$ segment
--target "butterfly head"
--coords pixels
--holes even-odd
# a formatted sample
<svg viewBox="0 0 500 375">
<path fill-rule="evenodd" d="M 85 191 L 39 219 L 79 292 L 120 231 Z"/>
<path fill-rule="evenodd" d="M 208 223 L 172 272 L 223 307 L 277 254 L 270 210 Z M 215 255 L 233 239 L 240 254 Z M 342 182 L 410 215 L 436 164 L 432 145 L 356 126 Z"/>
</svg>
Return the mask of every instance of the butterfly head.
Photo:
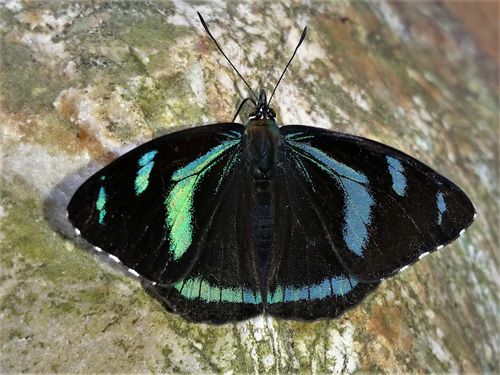
<svg viewBox="0 0 500 375">
<path fill-rule="evenodd" d="M 276 112 L 271 108 L 268 105 L 267 97 L 265 91 L 262 89 L 260 92 L 259 98 L 256 106 L 251 109 L 249 113 L 249 121 L 264 120 L 271 120 L 276 121 Z"/>
</svg>

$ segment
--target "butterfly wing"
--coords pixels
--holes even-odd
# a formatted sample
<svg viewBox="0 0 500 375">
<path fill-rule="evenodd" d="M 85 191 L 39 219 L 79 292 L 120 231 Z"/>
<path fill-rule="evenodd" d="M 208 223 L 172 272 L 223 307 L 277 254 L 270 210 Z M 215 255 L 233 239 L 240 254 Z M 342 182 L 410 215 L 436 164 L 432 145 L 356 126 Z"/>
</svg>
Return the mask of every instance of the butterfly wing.
<svg viewBox="0 0 500 375">
<path fill-rule="evenodd" d="M 284 138 L 283 159 L 297 170 L 301 177 L 300 181 L 308 187 L 310 208 L 304 216 L 308 218 L 315 216 L 320 223 L 326 236 L 323 246 L 336 254 L 337 259 L 351 275 L 362 281 L 375 282 L 395 274 L 402 268 L 415 262 L 425 254 L 434 251 L 457 238 L 474 221 L 475 213 L 473 205 L 463 191 L 447 179 L 415 159 L 388 146 L 363 138 L 322 129 L 303 126 L 285 126 L 279 129 Z"/>
<path fill-rule="evenodd" d="M 316 213 L 314 207 L 316 203 L 314 193 L 294 164 L 294 160 L 289 160 L 285 151 L 280 156 L 276 192 L 277 218 L 275 240 L 275 247 L 271 262 L 268 280 L 268 294 L 266 300 L 266 312 L 277 317 L 307 320 L 314 320 L 322 318 L 334 318 L 357 305 L 378 286 L 379 282 L 369 283 L 362 282 L 348 272 L 338 259 L 329 241 L 329 235 L 321 218 Z"/>
<path fill-rule="evenodd" d="M 164 136 L 140 146 L 119 158 L 86 181 L 77 191 L 68 205 L 68 216 L 73 225 L 80 230 L 82 236 L 91 243 L 117 258 L 125 265 L 150 281 L 160 284 L 172 284 L 183 278 L 191 269 L 198 259 L 206 239 L 214 215 L 221 203 L 222 197 L 235 176 L 236 165 L 239 161 L 241 150 L 240 140 L 245 128 L 238 124 L 217 124 L 185 130 Z"/>
</svg>

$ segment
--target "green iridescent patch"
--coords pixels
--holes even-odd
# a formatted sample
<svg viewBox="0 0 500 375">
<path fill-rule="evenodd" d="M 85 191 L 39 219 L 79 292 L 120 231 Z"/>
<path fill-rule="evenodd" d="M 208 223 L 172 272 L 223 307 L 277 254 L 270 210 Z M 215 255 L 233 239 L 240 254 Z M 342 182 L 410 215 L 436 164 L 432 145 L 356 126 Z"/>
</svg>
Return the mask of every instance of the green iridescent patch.
<svg viewBox="0 0 500 375">
<path fill-rule="evenodd" d="M 104 224 L 104 218 L 107 212 L 106 213 L 105 207 L 107 199 L 107 195 L 104 186 L 101 186 L 99 193 L 98 198 L 96 202 L 96 207 L 99 212 L 99 218 L 98 220 L 100 224 Z M 104 182 L 105 178 L 103 175 L 100 179 Z"/>
<path fill-rule="evenodd" d="M 233 146 L 237 144 L 240 140 L 228 140 L 182 168 L 173 173 L 171 180 L 175 182 L 174 186 L 166 198 L 164 203 L 167 209 L 166 225 L 169 229 L 170 251 L 174 260 L 180 259 L 192 243 L 193 235 L 193 201 L 197 185 L 203 176 L 220 158 L 223 153 Z"/>
</svg>

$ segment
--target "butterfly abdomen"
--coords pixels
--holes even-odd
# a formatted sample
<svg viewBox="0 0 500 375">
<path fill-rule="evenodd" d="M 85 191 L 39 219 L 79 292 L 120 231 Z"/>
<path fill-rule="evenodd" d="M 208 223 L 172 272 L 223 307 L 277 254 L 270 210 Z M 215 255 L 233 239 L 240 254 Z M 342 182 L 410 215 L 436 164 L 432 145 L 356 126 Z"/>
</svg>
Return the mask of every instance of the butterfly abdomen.
<svg viewBox="0 0 500 375">
<path fill-rule="evenodd" d="M 272 191 L 273 181 L 259 180 L 254 182 L 254 203 L 252 209 L 252 223 L 253 243 L 258 261 L 266 263 L 274 243 L 275 223 L 276 223 L 274 203 L 274 196 Z"/>
</svg>

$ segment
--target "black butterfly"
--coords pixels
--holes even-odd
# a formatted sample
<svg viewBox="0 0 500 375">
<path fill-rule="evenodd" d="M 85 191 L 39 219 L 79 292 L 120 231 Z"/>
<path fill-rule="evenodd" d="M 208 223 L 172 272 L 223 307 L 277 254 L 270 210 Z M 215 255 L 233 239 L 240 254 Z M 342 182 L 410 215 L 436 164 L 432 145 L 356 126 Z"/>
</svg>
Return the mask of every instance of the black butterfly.
<svg viewBox="0 0 500 375">
<path fill-rule="evenodd" d="M 474 221 L 475 209 L 465 193 L 454 184 L 419 161 L 393 148 L 361 137 L 300 125 L 277 127 L 275 114 L 262 90 L 252 110 L 246 126 L 236 123 L 220 123 L 181 131 L 158 138 L 127 153 L 88 179 L 76 192 L 68 207 L 69 218 L 85 239 L 128 267 L 132 273 L 150 281 L 150 287 L 170 310 L 196 322 L 221 323 L 245 319 L 263 313 L 282 318 L 310 320 L 335 317 L 358 304 L 386 278 L 457 238 Z M 306 35 L 305 30 L 289 64 Z M 200 14 L 201 23 L 212 38 Z"/>
</svg>

